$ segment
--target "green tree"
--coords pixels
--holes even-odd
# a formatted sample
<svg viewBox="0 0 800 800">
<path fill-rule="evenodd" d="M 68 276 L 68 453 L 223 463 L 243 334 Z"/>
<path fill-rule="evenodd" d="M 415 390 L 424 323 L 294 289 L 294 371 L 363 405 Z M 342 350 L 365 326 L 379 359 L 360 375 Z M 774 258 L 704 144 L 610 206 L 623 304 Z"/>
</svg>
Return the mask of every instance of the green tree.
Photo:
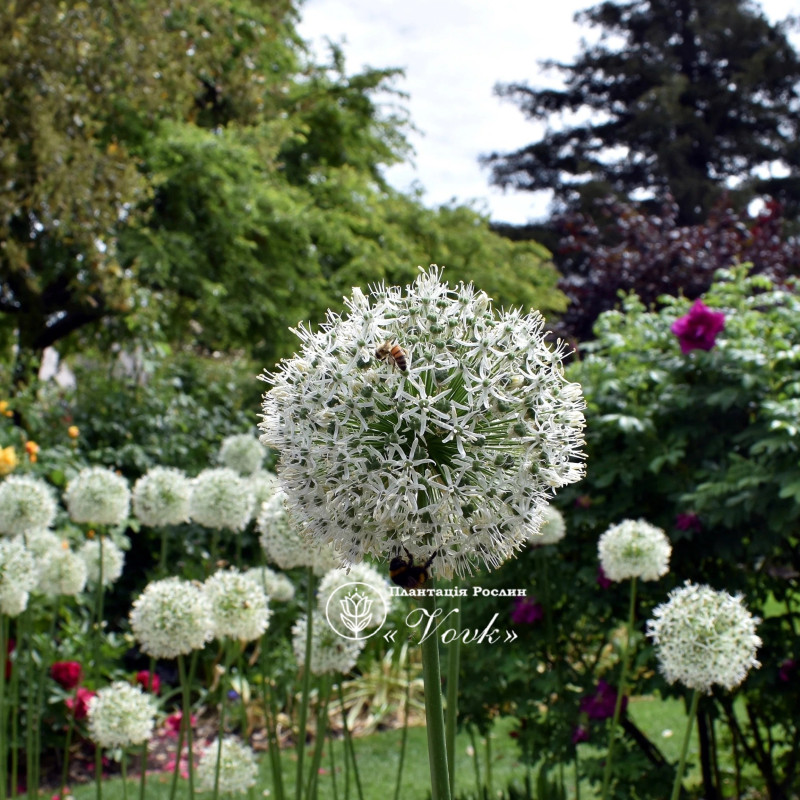
<svg viewBox="0 0 800 800">
<path fill-rule="evenodd" d="M 564 88 L 535 89 L 524 83 L 499 85 L 496 93 L 513 101 L 528 118 L 549 123 L 542 138 L 512 153 L 493 153 L 482 160 L 492 168 L 493 184 L 531 191 L 553 189 L 557 203 L 574 208 L 610 191 L 625 199 L 637 192 L 660 198 L 670 193 L 679 205 L 681 225 L 704 219 L 729 179 L 745 180 L 740 193 L 743 202 L 761 191 L 795 204 L 800 186 L 799 57 L 786 38 L 787 23 L 772 25 L 750 0 L 634 0 L 624 3 L 605 2 L 577 14 L 576 20 L 602 30 L 598 42 L 586 45 L 574 63 L 545 62 L 564 76 Z M 789 173 L 781 178 L 756 178 L 756 168 L 780 162 Z M 560 126 L 551 123 L 558 114 L 576 115 Z"/>
</svg>

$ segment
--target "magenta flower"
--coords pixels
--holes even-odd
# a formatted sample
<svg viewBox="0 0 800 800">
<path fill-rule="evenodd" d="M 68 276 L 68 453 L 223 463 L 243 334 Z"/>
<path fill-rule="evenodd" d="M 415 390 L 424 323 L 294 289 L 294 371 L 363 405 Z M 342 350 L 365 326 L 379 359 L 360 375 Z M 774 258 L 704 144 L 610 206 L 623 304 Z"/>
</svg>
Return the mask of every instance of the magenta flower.
<svg viewBox="0 0 800 800">
<path fill-rule="evenodd" d="M 603 566 L 598 566 L 596 581 L 599 586 L 603 589 L 607 589 L 611 586 L 613 582 L 607 577 L 602 567 Z"/>
<path fill-rule="evenodd" d="M 584 726 L 578 725 L 574 730 L 572 736 L 572 740 L 573 744 L 577 744 L 583 742 L 589 742 L 589 732 Z"/>
<path fill-rule="evenodd" d="M 594 694 L 581 699 L 579 707 L 580 712 L 584 713 L 591 719 L 602 720 L 610 718 L 614 715 L 614 711 L 617 698 L 617 690 L 602 679 L 598 681 L 597 688 Z M 624 711 L 627 705 L 627 697 L 623 696 L 621 711 Z"/>
<path fill-rule="evenodd" d="M 781 663 L 779 669 L 779 679 L 783 682 L 789 682 L 792 678 L 792 676 L 797 666 L 798 662 L 791 658 L 787 658 Z"/>
<path fill-rule="evenodd" d="M 675 526 L 676 529 L 682 531 L 687 531 L 698 532 L 702 530 L 703 526 L 699 516 L 693 512 L 688 512 L 684 513 L 680 513 L 676 515 Z"/>
<path fill-rule="evenodd" d="M 542 619 L 544 615 L 543 608 L 534 597 L 524 597 L 515 599 L 515 605 L 511 615 L 511 619 L 514 624 L 533 624 Z"/>
<path fill-rule="evenodd" d="M 682 354 L 687 353 L 694 349 L 711 350 L 715 344 L 716 338 L 725 326 L 725 313 L 712 311 L 698 298 L 691 308 L 688 314 L 677 319 L 672 325 L 670 329 L 678 338 Z"/>
</svg>

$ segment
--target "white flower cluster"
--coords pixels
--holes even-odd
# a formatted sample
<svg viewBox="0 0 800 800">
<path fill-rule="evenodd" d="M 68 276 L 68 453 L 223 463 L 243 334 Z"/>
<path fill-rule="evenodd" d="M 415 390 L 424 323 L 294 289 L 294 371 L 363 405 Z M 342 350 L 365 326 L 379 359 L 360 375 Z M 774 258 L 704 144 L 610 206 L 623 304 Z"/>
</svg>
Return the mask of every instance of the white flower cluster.
<svg viewBox="0 0 800 800">
<path fill-rule="evenodd" d="M 88 577 L 87 562 L 71 549 L 66 539 L 61 539 L 52 531 L 39 531 L 26 536 L 28 548 L 34 557 L 38 575 L 38 581 L 35 591 L 50 597 L 62 595 L 69 596 L 77 596 L 84 590 Z"/>
<path fill-rule="evenodd" d="M 102 525 L 115 525 L 127 518 L 130 506 L 130 491 L 126 480 L 111 470 L 103 467 L 96 466 L 83 469 L 76 477 L 69 481 L 64 497 L 71 519 L 75 522 Z"/>
<path fill-rule="evenodd" d="M 108 537 L 102 537 L 102 580 L 103 586 L 112 586 L 122 574 L 125 556 L 123 551 L 115 541 Z M 84 560 L 87 568 L 87 578 L 90 583 L 97 584 L 100 579 L 100 538 L 86 540 L 77 551 L 78 556 Z"/>
<path fill-rule="evenodd" d="M 212 637 L 213 621 L 208 597 L 202 587 L 176 577 L 150 582 L 133 604 L 130 614 L 130 623 L 135 637 L 143 652 L 156 658 L 173 658 L 203 647 Z"/>
<path fill-rule="evenodd" d="M 56 510 L 56 500 L 50 486 L 43 481 L 31 476 L 20 475 L 8 477 L 0 483 L 0 534 L 16 535 L 49 528 L 55 518 Z"/>
<path fill-rule="evenodd" d="M 554 544 L 563 539 L 566 534 L 566 528 L 564 518 L 560 510 L 549 504 L 543 509 L 542 518 L 542 525 L 539 533 L 530 537 L 529 543 L 533 545 L 545 545 Z"/>
<path fill-rule="evenodd" d="M 219 794 L 244 794 L 257 782 L 258 767 L 255 755 L 252 749 L 234 737 L 229 736 L 222 739 L 219 757 Z M 196 767 L 196 776 L 199 790 L 207 792 L 213 791 L 216 778 L 216 766 L 220 744 L 219 740 L 211 742 L 203 751 Z"/>
<path fill-rule="evenodd" d="M 312 620 L 310 667 L 312 673 L 316 675 L 346 673 L 351 671 L 366 643 L 366 638 L 349 639 L 339 635 L 328 622 L 323 613 L 314 609 Z M 292 628 L 292 647 L 298 663 L 301 667 L 305 666 L 305 659 L 307 628 L 307 615 L 303 615 L 297 620 Z"/>
<path fill-rule="evenodd" d="M 268 561 L 285 570 L 297 567 L 311 567 L 316 575 L 321 575 L 338 565 L 341 560 L 337 556 L 332 546 L 304 538 L 300 535 L 287 512 L 286 503 L 286 494 L 280 489 L 276 489 L 272 496 L 262 504 L 257 520 L 256 527 L 260 533 L 259 542 Z"/>
<path fill-rule="evenodd" d="M 228 467 L 203 470 L 193 481 L 191 500 L 191 519 L 207 528 L 240 531 L 246 527 L 251 518 L 253 509 L 253 496 L 248 481 L 240 477 L 238 473 Z"/>
<path fill-rule="evenodd" d="M 88 725 L 91 738 L 101 747 L 108 748 L 126 747 L 130 745 L 141 744 L 149 738 L 153 731 L 156 706 L 151 695 L 142 691 L 139 686 L 133 686 L 121 680 L 99 690 L 95 696 L 90 699 L 88 706 Z"/>
<path fill-rule="evenodd" d="M 317 542 L 334 543 L 344 559 L 357 564 L 368 553 L 383 562 L 407 548 L 417 560 L 437 555 L 434 565 L 445 575 L 470 573 L 481 564 L 494 569 L 518 550 L 541 525 L 541 510 L 557 489 L 583 476 L 583 399 L 580 386 L 566 381 L 562 367 L 564 344 L 551 348 L 545 341 L 544 319 L 536 312 L 496 311 L 486 295 L 463 283 L 453 289 L 441 280 L 440 270 L 434 265 L 407 288 L 375 286 L 369 298 L 358 288 L 346 302 L 349 313 L 343 316 L 330 312 L 318 331 L 300 326 L 301 352 L 264 379 L 273 384 L 263 402 L 262 442 L 280 451 L 278 474 L 289 497 L 290 512 Z M 375 357 L 383 342 L 396 348 L 392 359 Z"/>
<path fill-rule="evenodd" d="M 671 545 L 664 531 L 641 519 L 639 520 L 625 520 L 618 524 L 612 526 L 602 534 L 598 542 L 598 554 L 603 571 L 608 579 L 617 582 L 632 578 L 638 578 L 644 581 L 656 580 L 669 572 L 669 560 L 671 553 Z"/>
<path fill-rule="evenodd" d="M 348 584 L 359 583 L 351 589 L 358 592 L 358 601 L 366 610 L 369 615 L 362 630 L 367 630 L 380 625 L 391 608 L 392 598 L 387 580 L 373 567 L 363 562 L 347 569 L 336 568 L 327 572 L 320 582 L 317 594 L 318 609 L 334 624 L 339 624 L 339 630 L 350 628 L 342 616 L 349 613 L 348 604 L 336 601 L 348 592 L 339 593 L 330 604 L 330 599 L 335 592 Z"/>
<path fill-rule="evenodd" d="M 760 666 L 755 654 L 762 641 L 755 632 L 758 619 L 753 617 L 743 604 L 741 595 L 734 596 L 724 591 L 717 591 L 706 585 L 696 585 L 687 580 L 684 585 L 672 591 L 667 602 L 655 608 L 652 617 L 647 623 L 647 635 L 653 639 L 661 672 L 669 683 L 679 681 L 689 688 L 708 692 L 715 683 L 730 691 L 743 681 L 751 668 Z"/>
<path fill-rule="evenodd" d="M 267 450 L 254 435 L 248 434 L 240 434 L 226 437 L 221 445 L 217 460 L 223 466 L 234 470 L 241 475 L 250 476 L 261 468 Z"/>
<path fill-rule="evenodd" d="M 0 613 L 13 617 L 18 616 L 27 606 L 30 592 L 34 589 L 38 581 L 38 574 L 33 556 L 27 549 L 19 537 L 0 539 Z"/>
<path fill-rule="evenodd" d="M 267 567 L 263 566 L 261 567 L 256 567 L 246 570 L 244 574 L 249 578 L 257 583 L 265 592 L 270 601 L 275 602 L 289 602 L 295 597 L 295 589 L 293 584 L 289 578 L 285 575 L 274 571 Z"/>
<path fill-rule="evenodd" d="M 252 641 L 261 636 L 268 627 L 270 612 L 268 605 L 268 598 L 262 587 L 249 577 L 235 569 L 228 569 L 218 571 L 205 580 L 204 589 L 211 609 L 213 636 L 217 638 L 226 637 L 242 641 Z"/>
<path fill-rule="evenodd" d="M 143 524 L 153 527 L 178 524 L 189 520 L 192 488 L 190 479 L 179 469 L 164 467 L 155 467 L 138 479 L 133 488 L 133 509 L 136 516 Z"/>
</svg>

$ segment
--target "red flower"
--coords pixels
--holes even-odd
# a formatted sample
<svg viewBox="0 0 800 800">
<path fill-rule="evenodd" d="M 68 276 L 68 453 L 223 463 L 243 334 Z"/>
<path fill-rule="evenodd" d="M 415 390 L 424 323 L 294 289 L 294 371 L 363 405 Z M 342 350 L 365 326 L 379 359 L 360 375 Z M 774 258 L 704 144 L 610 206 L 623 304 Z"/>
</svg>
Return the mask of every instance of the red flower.
<svg viewBox="0 0 800 800">
<path fill-rule="evenodd" d="M 52 664 L 50 670 L 51 677 L 65 690 L 70 690 L 76 687 L 80 683 L 82 676 L 82 668 L 80 663 L 75 661 L 61 661 Z"/>
<path fill-rule="evenodd" d="M 147 670 L 142 670 L 136 673 L 135 682 L 139 685 L 146 691 L 152 691 L 153 694 L 159 694 L 160 688 L 160 677 L 155 673 L 151 673 Z"/>
<path fill-rule="evenodd" d="M 68 698 L 65 702 L 67 708 L 73 711 L 76 720 L 84 719 L 88 713 L 88 705 L 91 698 L 95 696 L 96 692 L 80 686 L 76 691 L 75 698 Z"/>
<path fill-rule="evenodd" d="M 181 726 L 182 718 L 182 711 L 178 711 L 168 716 L 165 720 L 165 724 L 167 736 L 172 737 L 177 737 Z M 190 724 L 193 728 L 196 724 L 196 718 L 193 714 L 190 718 Z"/>
<path fill-rule="evenodd" d="M 676 320 L 670 329 L 678 338 L 682 354 L 687 353 L 694 349 L 711 350 L 715 344 L 716 338 L 725 326 L 725 315 L 721 312 L 714 312 L 698 299 L 691 308 L 688 314 Z"/>
</svg>

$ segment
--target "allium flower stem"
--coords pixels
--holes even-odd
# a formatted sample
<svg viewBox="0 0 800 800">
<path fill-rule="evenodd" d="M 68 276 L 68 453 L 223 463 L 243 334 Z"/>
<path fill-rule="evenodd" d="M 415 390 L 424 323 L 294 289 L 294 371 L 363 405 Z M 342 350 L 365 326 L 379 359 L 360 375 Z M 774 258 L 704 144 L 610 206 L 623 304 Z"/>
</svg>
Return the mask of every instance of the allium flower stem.
<svg viewBox="0 0 800 800">
<path fill-rule="evenodd" d="M 338 691 L 346 751 L 345 762 L 347 766 L 348 758 L 352 766 L 359 800 L 364 800 L 364 795 L 354 749 L 352 738 L 347 721 L 347 715 L 341 679 L 338 684 Z M 345 796 L 349 797 L 349 784 L 347 782 Z"/>
<path fill-rule="evenodd" d="M 268 752 L 270 760 L 273 783 L 273 794 L 276 800 L 284 800 L 284 792 L 280 751 L 277 735 L 277 722 L 278 712 L 269 676 L 270 672 L 265 662 L 265 656 L 267 649 L 266 633 L 263 635 L 261 646 L 261 672 L 263 679 L 261 683 L 263 708 L 266 722 L 266 728 L 268 739 Z"/>
<path fill-rule="evenodd" d="M 458 683 L 460 660 L 461 639 L 459 635 L 460 631 L 460 620 L 461 600 L 460 596 L 454 596 L 451 603 L 451 610 L 456 612 L 449 617 L 453 622 L 452 626 L 457 632 L 455 637 L 447 646 L 448 659 L 447 666 L 446 691 L 446 711 L 445 724 L 449 781 L 451 794 L 455 795 L 455 742 L 458 712 Z M 459 581 L 457 577 L 453 579 L 453 587 L 457 589 Z"/>
<path fill-rule="evenodd" d="M 8 656 L 8 632 L 9 618 L 4 614 L 0 614 L 0 655 L 2 662 L 0 669 L 0 800 L 6 800 L 6 772 L 8 761 L 8 738 L 6 734 L 7 717 L 6 708 L 6 660 Z"/>
<path fill-rule="evenodd" d="M 69 709 L 68 716 L 69 716 L 65 741 L 63 763 L 62 773 L 59 794 L 59 798 L 63 797 L 68 779 L 69 775 L 69 769 L 71 761 L 70 754 L 73 730 L 74 730 L 75 718 L 74 710 L 77 704 L 78 685 L 73 690 L 73 704 L 72 709 Z"/>
<path fill-rule="evenodd" d="M 411 683 L 411 661 L 408 649 L 408 645 L 404 644 L 401 649 L 400 654 L 400 663 L 405 659 L 406 673 L 405 700 L 404 705 L 404 717 L 401 738 L 401 746 L 398 766 L 398 770 L 394 796 L 394 800 L 399 800 L 400 791 L 403 784 L 403 771 L 405 756 L 407 745 L 410 705 Z"/>
<path fill-rule="evenodd" d="M 123 800 L 128 800 L 127 782 L 128 784 L 127 775 L 127 751 L 123 749 L 120 762 L 123 793 Z M 143 765 L 143 772 L 146 771 L 144 763 Z"/>
<path fill-rule="evenodd" d="M 141 744 L 141 770 L 140 783 L 139 800 L 145 800 L 148 751 L 148 739 Z M 151 656 L 149 660 L 148 671 L 148 682 L 146 687 L 147 691 L 153 691 L 155 674 L 155 658 Z"/>
<path fill-rule="evenodd" d="M 696 688 L 693 692 L 683 741 L 680 754 L 678 766 L 676 772 L 671 796 L 671 800 L 678 800 L 680 793 L 685 768 L 689 742 L 693 726 L 696 719 L 700 693 Z"/>
<path fill-rule="evenodd" d="M 191 715 L 190 682 L 186 673 L 184 654 L 179 654 L 177 658 L 180 682 L 182 691 L 182 726 L 185 730 L 186 736 L 188 760 L 189 799 L 194 800 L 194 766 Z M 194 670 L 195 656 L 197 651 L 194 651 L 191 672 L 193 676 Z M 180 760 L 180 750 L 175 758 L 178 764 Z M 178 768 L 176 763 L 176 773 Z"/>
<path fill-rule="evenodd" d="M 220 695 L 220 703 L 215 771 L 213 795 L 213 800 L 218 800 L 219 794 L 219 783 L 223 741 L 225 734 L 225 721 L 226 697 L 225 682 L 229 680 L 232 662 L 232 655 L 233 643 L 226 639 L 223 640 L 224 658 L 224 666 L 223 677 L 220 681 L 219 687 Z"/>
<path fill-rule="evenodd" d="M 450 800 L 451 796 L 450 789 L 446 739 L 441 690 L 441 677 L 438 644 L 438 639 L 434 636 L 428 636 L 422 643 L 423 678 L 426 712 L 426 726 L 431 777 L 432 800 Z M 420 598 L 420 605 L 432 620 L 436 611 L 436 599 L 431 593 Z"/>
<path fill-rule="evenodd" d="M 629 666 L 631 645 L 635 615 L 636 593 L 636 577 L 632 577 L 631 582 L 629 611 L 624 642 L 621 657 L 621 666 L 620 679 L 616 698 L 614 712 L 609 735 L 609 741 L 603 776 L 602 795 L 603 800 L 607 798 L 610 785 L 614 746 L 626 685 Z"/>
<path fill-rule="evenodd" d="M 318 697 L 317 716 L 317 724 L 315 744 L 306 790 L 306 798 L 316 798 L 316 787 L 325 739 L 327 731 L 328 707 L 332 685 L 332 676 L 329 672 L 321 677 Z"/>
<path fill-rule="evenodd" d="M 103 781 L 102 768 L 102 747 L 95 745 L 95 772 L 96 794 L 96 800 L 102 800 L 102 785 Z"/>
<path fill-rule="evenodd" d="M 158 573 L 158 578 L 163 578 L 167 577 L 168 571 L 167 565 L 168 543 L 168 538 L 169 530 L 167 526 L 162 526 L 161 533 L 161 546 L 160 559 Z"/>
<path fill-rule="evenodd" d="M 306 602 L 307 620 L 301 700 L 298 722 L 297 751 L 297 764 L 295 794 L 296 800 L 301 800 L 303 784 L 303 764 L 306 741 L 306 728 L 311 681 L 313 615 L 312 610 L 314 606 L 314 576 L 312 568 L 308 567 L 306 571 L 307 583 L 307 598 Z"/>
</svg>

